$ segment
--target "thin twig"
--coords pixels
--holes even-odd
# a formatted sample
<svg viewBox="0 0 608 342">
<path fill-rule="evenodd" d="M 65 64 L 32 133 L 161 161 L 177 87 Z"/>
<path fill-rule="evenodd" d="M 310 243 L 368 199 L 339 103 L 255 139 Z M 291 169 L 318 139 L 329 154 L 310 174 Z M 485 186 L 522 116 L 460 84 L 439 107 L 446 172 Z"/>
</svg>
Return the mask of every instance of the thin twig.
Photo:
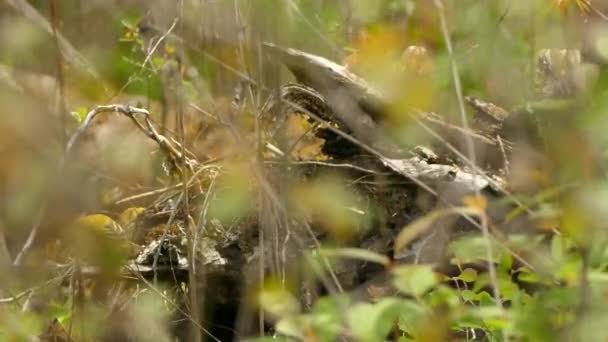
<svg viewBox="0 0 608 342">
<path fill-rule="evenodd" d="M 592 2 L 588 0 L 580 0 L 584 3 L 597 15 L 602 19 L 606 21 L 608 21 L 608 16 L 592 4 Z"/>
<path fill-rule="evenodd" d="M 318 161 L 314 161 L 290 161 L 289 164 L 296 165 L 315 165 L 329 167 L 342 168 L 346 168 L 355 170 L 366 173 L 378 175 L 387 175 L 391 173 L 380 172 L 376 170 L 368 169 L 352 164 L 346 163 L 337 163 Z M 276 161 L 264 161 L 264 163 L 269 164 L 276 164 L 281 163 Z"/>
<path fill-rule="evenodd" d="M 137 194 L 130 196 L 122 198 L 113 203 L 117 205 L 142 199 L 147 197 L 159 195 L 167 192 L 173 190 L 181 188 L 183 185 L 181 182 L 174 185 L 169 186 L 154 190 L 142 193 Z"/>
<path fill-rule="evenodd" d="M 491 284 L 496 305 L 499 310 L 502 310 L 503 308 L 502 300 L 500 294 L 500 290 L 497 278 L 497 274 L 496 269 L 494 265 L 493 255 L 492 240 L 488 227 L 488 218 L 486 213 L 481 214 L 481 228 L 483 236 L 487 243 L 486 252 L 486 257 L 488 261 L 488 270 Z M 503 334 L 505 338 L 505 341 L 508 341 L 506 334 L 503 330 Z"/>
<path fill-rule="evenodd" d="M 72 274 L 70 282 L 72 301 L 70 309 L 70 315 L 71 319 L 69 320 L 68 331 L 68 337 L 67 341 L 72 341 L 72 333 L 74 318 L 76 317 L 75 313 L 76 309 L 76 304 L 80 302 L 77 298 L 78 292 L 77 287 L 77 283 L 80 282 L 79 276 L 80 274 L 80 267 L 76 263 L 74 272 Z"/>
<path fill-rule="evenodd" d="M 120 113 L 129 117 L 139 129 L 158 144 L 169 156 L 175 160 L 182 160 L 183 153 L 178 150 L 168 139 L 158 133 L 152 124 L 149 119 L 150 114 L 147 110 L 126 105 L 113 104 L 109 105 L 97 106 L 87 113 L 86 117 L 67 143 L 63 155 L 58 164 L 56 170 L 57 175 L 63 175 L 74 148 L 80 140 L 81 137 L 91 124 L 98 114 L 112 112 Z M 14 266 L 20 266 L 24 258 L 27 254 L 34 244 L 45 216 L 48 209 L 48 199 L 45 200 L 35 218 L 32 228 L 22 248 L 17 255 L 13 263 Z M 191 168 L 193 168 L 199 163 L 186 157 L 186 164 Z M 144 116 L 146 127 L 143 126 L 134 116 L 139 115 Z"/>
<path fill-rule="evenodd" d="M 184 311 L 181 307 L 165 294 L 159 290 L 152 284 L 142 276 L 138 273 L 138 279 L 144 283 L 147 287 L 158 295 L 167 303 L 171 305 L 174 309 L 178 311 L 182 314 L 192 323 L 194 327 L 203 332 L 213 340 L 217 342 L 223 342 L 215 336 L 208 330 L 196 321 L 188 312 Z"/>
<path fill-rule="evenodd" d="M 457 99 L 462 127 L 468 132 L 469 128 L 466 111 L 464 103 L 464 98 L 461 85 L 458 68 L 454 55 L 451 39 L 445 16 L 445 11 L 444 6 L 441 0 L 434 0 L 434 3 L 437 9 L 439 16 L 442 34 L 450 59 L 451 72 Z M 473 141 L 470 136 L 465 136 L 469 157 L 472 163 L 476 165 L 476 159 Z"/>
<path fill-rule="evenodd" d="M 157 266 L 163 245 L 165 241 L 171 226 L 177 214 L 178 208 L 180 204 L 183 200 L 183 193 L 180 193 L 180 196 L 174 204 L 170 198 L 169 201 L 171 208 L 171 212 L 162 234 L 158 241 L 159 243 L 155 253 L 152 265 L 153 273 L 153 283 L 155 286 L 158 285 L 157 270 Z M 171 253 L 168 254 L 171 255 Z"/>
<path fill-rule="evenodd" d="M 433 0 L 438 13 L 443 37 L 450 59 L 451 71 L 457 98 L 459 110 L 461 118 L 461 125 L 467 131 L 469 128 L 464 101 L 457 63 L 453 57 L 453 51 L 452 44 L 445 14 L 445 9 L 442 0 Z M 481 218 L 481 230 L 483 235 L 487 242 L 487 249 L 486 249 L 489 274 L 497 308 L 502 311 L 503 307 L 501 299 L 493 257 L 491 244 L 492 240 L 489 232 L 487 215 L 484 213 Z M 465 135 L 465 140 L 469 157 L 471 164 L 476 165 L 476 159 L 475 150 L 472 137 Z M 503 340 L 508 341 L 508 336 L 506 330 L 502 328 Z M 477 196 L 480 196 L 480 192 L 477 187 L 475 190 Z"/>
<path fill-rule="evenodd" d="M 179 21 L 178 18 L 175 18 L 172 24 L 164 34 L 157 40 L 155 44 L 148 52 L 141 66 L 140 73 L 139 71 L 140 75 L 144 70 L 146 65 L 150 60 L 155 51 L 157 50 L 160 45 L 171 33 L 175 27 L 178 21 Z"/>
<path fill-rule="evenodd" d="M 323 42 L 340 58 L 344 58 L 344 53 L 327 37 L 318 29 L 318 25 L 314 25 L 301 11 L 297 4 L 293 0 L 289 0 L 289 5 L 295 10 L 298 15 L 302 20 L 316 35 L 320 37 Z"/>
<path fill-rule="evenodd" d="M 506 175 L 507 173 L 507 176 L 510 172 L 510 164 L 509 159 L 507 155 L 503 141 L 503 140 L 500 135 L 497 135 L 496 138 L 499 144 L 500 149 L 503 157 L 504 169 Z"/>
<path fill-rule="evenodd" d="M 261 168 L 259 164 L 263 161 L 262 141 L 261 116 L 263 111 L 261 90 L 258 90 L 256 98 L 256 107 L 258 110 L 256 117 L 256 136 L 257 148 L 256 169 Z M 265 284 L 265 238 L 266 240 L 265 231 L 261 225 L 259 225 L 258 232 L 259 259 L 258 262 L 258 285 L 260 289 L 263 289 Z M 264 69 L 263 57 L 261 43 L 256 41 L 257 62 L 257 66 L 259 70 L 258 79 L 260 86 L 263 81 L 262 77 Z M 265 314 L 264 310 L 258 310 L 258 332 L 260 337 L 264 336 L 264 332 Z M 263 204 L 264 195 L 262 191 L 257 191 L 257 200 L 260 206 Z M 262 211 L 261 208 L 258 212 L 258 222 L 262 223 Z"/>
<path fill-rule="evenodd" d="M 174 39 L 180 44 L 184 47 L 188 48 L 214 63 L 218 64 L 221 67 L 237 76 L 242 79 L 245 80 L 254 85 L 259 85 L 251 77 L 244 73 L 227 64 L 221 59 L 204 50 L 199 46 L 190 43 L 181 37 L 173 33 L 169 34 L 169 36 Z M 152 26 L 151 28 L 155 30 L 160 31 L 160 29 L 156 27 Z M 260 85 L 260 89 L 266 89 L 265 87 Z"/>
<path fill-rule="evenodd" d="M 190 311 L 192 315 L 191 336 L 192 340 L 196 342 L 202 341 L 202 337 L 201 330 L 196 328 L 195 322 L 201 322 L 201 307 L 205 307 L 203 303 L 199 303 L 196 265 L 197 261 L 197 255 L 196 226 L 190 218 L 189 207 L 188 180 L 188 171 L 192 171 L 191 166 L 187 163 L 186 150 L 185 113 L 184 115 L 184 90 L 181 57 L 178 61 L 177 110 L 180 144 L 181 142 L 181 161 L 182 190 L 183 221 L 185 225 L 188 250 L 188 263 L 189 267 L 188 278 L 188 291 L 190 303 Z M 180 0 L 177 5 L 179 22 L 179 32 L 181 36 L 184 32 L 183 15 L 184 5 L 183 0 Z M 185 50 L 183 40 L 179 40 L 179 44 L 180 48 L 178 53 L 183 54 Z M 172 28 L 163 37 L 168 36 L 171 32 Z"/>
<path fill-rule="evenodd" d="M 319 126 L 319 122 L 314 122 L 308 129 L 297 138 L 295 142 L 293 142 L 291 146 L 287 148 L 287 149 L 284 155 L 288 157 L 290 156 L 292 152 L 296 149 L 297 145 L 307 136 L 307 134 L 311 132 Z"/>
<path fill-rule="evenodd" d="M 577 317 L 584 319 L 585 315 L 589 309 L 590 303 L 590 294 L 591 292 L 589 280 L 589 276 L 590 260 L 589 251 L 584 248 L 580 251 L 582 261 L 581 264 L 579 284 L 579 295 L 580 297 L 577 309 Z"/>
<path fill-rule="evenodd" d="M 64 36 L 57 32 L 56 37 L 62 54 L 68 62 L 77 68 L 83 70 L 94 78 L 99 84 L 104 85 L 99 75 L 91 63 L 86 60 L 72 45 Z M 52 26 L 47 19 L 42 16 L 36 9 L 25 0 L 7 0 L 5 1 L 21 14 L 42 28 L 50 34 L 53 34 L 53 30 Z M 105 85 L 103 89 L 107 92 Z"/>
<path fill-rule="evenodd" d="M 53 39 L 55 45 L 56 55 L 56 63 L 57 81 L 59 101 L 58 112 L 60 123 L 60 135 L 62 143 L 65 143 L 67 139 L 66 130 L 66 109 L 64 88 L 63 67 L 62 68 L 63 63 L 58 36 L 57 26 L 59 21 L 57 10 L 57 0 L 49 1 Z"/>
<path fill-rule="evenodd" d="M 173 185 L 150 191 L 122 198 L 114 202 L 116 205 L 124 203 L 142 199 L 147 197 L 159 195 L 167 192 L 173 190 L 179 189 L 183 187 L 183 182 L 178 183 Z M 222 166 L 210 164 L 198 168 L 192 175 L 189 180 L 187 184 L 188 187 L 192 187 L 194 182 L 201 173 L 207 170 L 211 169 L 215 169 L 220 170 Z"/>
<path fill-rule="evenodd" d="M 0 298 L 0 303 L 8 303 L 17 302 L 18 304 L 18 300 L 29 295 L 33 292 L 33 289 L 29 289 L 17 294 L 10 297 Z"/>
<path fill-rule="evenodd" d="M 288 214 L 287 210 L 280 200 L 278 195 L 262 173 L 260 168 L 254 165 L 253 168 L 255 178 L 257 179 L 263 191 L 258 198 L 261 204 L 263 194 L 267 197 L 276 209 L 278 209 L 281 215 L 287 216 Z M 264 255 L 265 237 L 264 230 L 260 228 L 259 239 L 259 243 L 261 251 L 260 262 L 260 285 L 263 286 L 264 272 L 264 268 L 265 264 L 263 259 Z M 322 258 L 335 284 L 336 288 L 343 293 L 343 289 L 334 271 L 329 262 L 326 258 Z M 233 123 L 220 120 L 220 123 L 226 126 L 236 140 L 242 139 L 239 132 L 236 128 Z M 308 232 L 315 243 L 316 247 L 320 248 L 320 243 L 314 234 L 311 227 L 304 221 L 304 224 Z M 328 123 L 309 111 L 301 107 L 300 107 L 304 113 L 306 113 L 311 117 L 316 117 L 322 123 L 324 123 L 332 128 Z M 263 329 L 264 315 L 262 310 L 259 317 L 259 321 Z M 331 287 L 326 286 L 329 291 L 333 292 Z M 218 117 L 210 113 L 207 114 L 213 117 Z M 299 106 L 293 102 L 293 106 Z M 341 134 L 346 134 L 340 131 L 339 131 Z"/>
<path fill-rule="evenodd" d="M 152 48 L 148 51 L 143 51 L 146 55 L 143 62 L 140 67 L 139 71 L 134 73 L 130 75 L 126 82 L 115 92 L 105 101 L 107 102 L 111 101 L 123 92 L 131 83 L 141 76 L 146 69 L 146 65 L 152 57 L 154 53 L 158 48 L 163 41 L 169 36 L 175 27 L 178 21 L 178 18 L 175 18 L 172 24 L 169 28 L 158 40 Z M 152 65 L 154 71 L 158 70 Z M 137 63 L 132 63 L 135 64 L 140 65 Z M 144 48 L 141 49 L 144 50 Z"/>
</svg>

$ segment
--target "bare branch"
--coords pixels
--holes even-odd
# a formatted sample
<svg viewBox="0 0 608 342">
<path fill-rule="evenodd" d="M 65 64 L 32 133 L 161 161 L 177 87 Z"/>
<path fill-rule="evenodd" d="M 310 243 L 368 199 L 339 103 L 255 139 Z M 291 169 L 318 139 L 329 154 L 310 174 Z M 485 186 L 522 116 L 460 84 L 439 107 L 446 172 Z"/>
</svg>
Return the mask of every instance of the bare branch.
<svg viewBox="0 0 608 342">
<path fill-rule="evenodd" d="M 63 156 L 57 166 L 57 175 L 62 174 L 71 156 L 72 151 L 79 141 L 81 137 L 93 121 L 98 114 L 112 112 L 120 113 L 130 118 L 140 130 L 157 143 L 162 150 L 175 160 L 185 160 L 185 164 L 192 170 L 198 165 L 197 161 L 186 157 L 179 150 L 181 146 L 176 147 L 165 137 L 159 134 L 154 127 L 149 118 L 150 114 L 147 110 L 126 105 L 113 104 L 109 105 L 98 106 L 88 112 L 82 123 L 67 143 Z M 24 245 L 13 262 L 15 266 L 21 265 L 25 256 L 33 246 L 41 225 L 44 219 L 49 204 L 46 201 L 42 206 L 37 215 L 32 228 Z M 143 115 L 146 124 L 146 128 L 134 117 L 137 115 Z"/>
</svg>

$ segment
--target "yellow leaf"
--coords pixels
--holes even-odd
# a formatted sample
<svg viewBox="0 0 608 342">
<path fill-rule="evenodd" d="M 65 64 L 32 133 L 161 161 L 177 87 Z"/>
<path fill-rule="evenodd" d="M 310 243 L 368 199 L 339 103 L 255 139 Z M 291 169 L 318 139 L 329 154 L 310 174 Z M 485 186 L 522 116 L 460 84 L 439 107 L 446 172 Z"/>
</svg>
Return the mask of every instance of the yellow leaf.
<svg viewBox="0 0 608 342">
<path fill-rule="evenodd" d="M 552 0 L 553 5 L 557 7 L 563 16 L 566 14 L 572 2 L 572 0 Z M 591 9 L 588 2 L 586 2 L 591 0 L 574 0 L 574 2 L 578 8 L 581 13 L 581 14 L 586 15 L 590 14 L 591 10 Z"/>
<path fill-rule="evenodd" d="M 168 44 L 165 47 L 165 52 L 168 54 L 174 54 L 176 51 L 176 49 L 174 45 Z"/>
<path fill-rule="evenodd" d="M 576 3 L 580 10 L 582 14 L 586 15 L 590 14 L 591 10 L 591 9 L 587 1 L 587 0 L 576 0 Z M 592 0 L 589 0 L 590 1 Z"/>
<path fill-rule="evenodd" d="M 555 6 L 559 9 L 562 14 L 564 14 L 566 13 L 571 0 L 553 0 L 552 2 L 554 6 Z"/>
<path fill-rule="evenodd" d="M 101 267 L 102 272 L 108 272 L 113 273 L 119 271 L 122 264 L 127 257 L 131 250 L 132 244 L 124 237 L 124 232 L 121 226 L 111 218 L 102 214 L 91 214 L 93 215 L 82 216 L 73 221 L 65 232 L 62 238 L 62 244 L 65 243 L 66 250 L 69 255 L 87 264 L 95 265 Z"/>
<path fill-rule="evenodd" d="M 122 234 L 123 230 L 121 226 L 111 218 L 105 215 L 101 214 L 92 214 L 94 215 L 82 216 L 80 217 L 73 222 L 72 226 L 76 229 L 83 231 L 98 233 L 108 236 L 114 236 Z"/>
<path fill-rule="evenodd" d="M 285 286 L 279 279 L 271 277 L 270 279 L 267 279 L 262 289 L 257 294 L 258 305 L 268 314 L 274 317 L 284 317 L 296 314 L 300 312 L 300 304 L 296 298 Z"/>
<path fill-rule="evenodd" d="M 487 198 L 484 196 L 480 195 L 477 195 L 473 196 L 465 196 L 463 199 L 463 203 L 469 208 L 477 211 L 481 213 L 485 212 L 487 208 Z"/>
<path fill-rule="evenodd" d="M 547 218 L 542 218 L 536 221 L 535 222 L 535 227 L 540 230 L 548 232 L 558 228 L 559 227 L 560 221 L 558 217 L 545 217 Z"/>
<path fill-rule="evenodd" d="M 128 208 L 123 211 L 120 215 L 118 219 L 118 223 L 122 226 L 125 227 L 135 220 L 140 214 L 144 212 L 145 208 L 141 207 L 131 207 L 133 208 Z"/>
<path fill-rule="evenodd" d="M 344 64 L 357 73 L 366 74 L 380 67 L 397 60 L 400 52 L 403 47 L 402 43 L 403 39 L 397 29 L 387 26 L 379 26 L 360 33 L 354 43 L 354 52 L 344 60 Z"/>
</svg>

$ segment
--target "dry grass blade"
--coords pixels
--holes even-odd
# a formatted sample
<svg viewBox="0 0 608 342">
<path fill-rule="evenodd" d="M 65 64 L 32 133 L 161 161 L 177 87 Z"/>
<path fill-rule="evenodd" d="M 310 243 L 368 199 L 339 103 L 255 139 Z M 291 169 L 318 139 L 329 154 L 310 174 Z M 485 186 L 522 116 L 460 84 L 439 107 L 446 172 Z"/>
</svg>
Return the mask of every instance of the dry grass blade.
<svg viewBox="0 0 608 342">
<path fill-rule="evenodd" d="M 433 228 L 433 223 L 438 219 L 444 216 L 449 215 L 479 216 L 481 213 L 475 209 L 467 207 L 454 207 L 450 208 L 436 210 L 418 219 L 404 227 L 397 236 L 394 243 L 394 249 L 395 253 L 399 253 L 409 245 L 414 240 L 419 237 L 424 233 Z"/>
<path fill-rule="evenodd" d="M 318 250 L 318 251 L 321 256 L 328 257 L 336 257 L 354 259 L 380 264 L 386 267 L 390 266 L 391 260 L 387 256 L 364 249 L 356 248 L 322 248 Z"/>
</svg>

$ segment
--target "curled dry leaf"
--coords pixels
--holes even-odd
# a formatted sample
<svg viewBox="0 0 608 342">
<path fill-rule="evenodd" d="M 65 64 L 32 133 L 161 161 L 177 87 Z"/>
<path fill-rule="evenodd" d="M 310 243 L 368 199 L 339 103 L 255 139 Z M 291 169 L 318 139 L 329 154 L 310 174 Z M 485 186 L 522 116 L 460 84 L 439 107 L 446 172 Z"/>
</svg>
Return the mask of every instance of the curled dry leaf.
<svg viewBox="0 0 608 342">
<path fill-rule="evenodd" d="M 438 219 L 444 216 L 453 214 L 462 215 L 469 215 L 478 216 L 484 212 L 472 207 L 456 207 L 452 208 L 447 208 L 433 211 L 426 215 L 414 221 L 403 228 L 402 229 L 395 240 L 394 247 L 394 252 L 399 253 L 413 241 L 425 232 L 429 230 L 433 227 L 433 223 Z"/>
</svg>

